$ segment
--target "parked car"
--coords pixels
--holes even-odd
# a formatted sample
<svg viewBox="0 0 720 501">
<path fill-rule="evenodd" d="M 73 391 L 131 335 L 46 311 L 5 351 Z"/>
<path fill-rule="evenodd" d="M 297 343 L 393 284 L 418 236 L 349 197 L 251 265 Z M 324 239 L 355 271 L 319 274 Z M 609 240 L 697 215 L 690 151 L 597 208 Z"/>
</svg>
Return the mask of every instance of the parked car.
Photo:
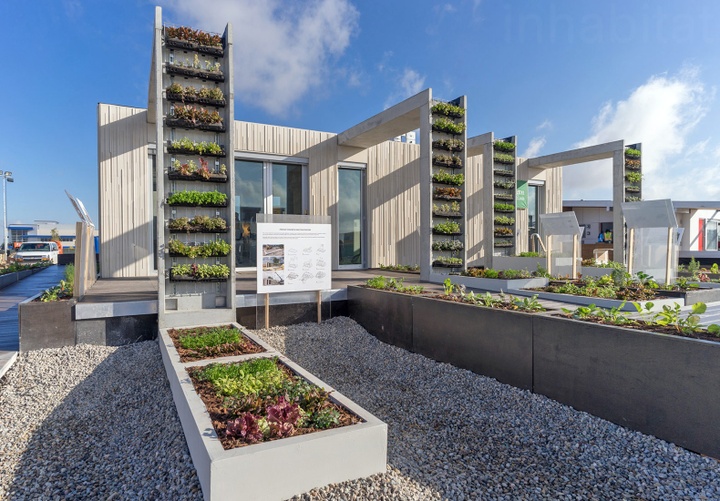
<svg viewBox="0 0 720 501">
<path fill-rule="evenodd" d="M 57 244 L 54 242 L 24 242 L 18 249 L 14 256 L 15 262 L 22 263 L 50 262 L 52 264 L 57 264 L 59 251 Z"/>
</svg>

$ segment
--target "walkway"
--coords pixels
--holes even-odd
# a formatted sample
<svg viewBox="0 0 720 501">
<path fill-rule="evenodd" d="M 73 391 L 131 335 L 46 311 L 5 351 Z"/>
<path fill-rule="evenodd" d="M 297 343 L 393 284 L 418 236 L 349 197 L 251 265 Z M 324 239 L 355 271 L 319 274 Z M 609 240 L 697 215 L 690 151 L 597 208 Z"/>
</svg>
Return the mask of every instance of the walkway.
<svg viewBox="0 0 720 501">
<path fill-rule="evenodd" d="M 18 304 L 24 300 L 58 284 L 64 278 L 65 266 L 51 266 L 46 269 L 30 276 L 18 282 L 0 290 L 0 358 L 4 351 L 17 351 L 19 347 Z"/>
</svg>

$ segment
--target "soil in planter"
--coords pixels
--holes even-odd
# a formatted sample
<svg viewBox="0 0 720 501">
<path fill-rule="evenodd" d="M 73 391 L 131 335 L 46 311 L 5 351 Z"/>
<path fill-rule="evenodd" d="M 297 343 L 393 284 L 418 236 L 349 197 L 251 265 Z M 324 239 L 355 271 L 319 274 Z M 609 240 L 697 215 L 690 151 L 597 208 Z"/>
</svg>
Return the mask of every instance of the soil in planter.
<svg viewBox="0 0 720 501">
<path fill-rule="evenodd" d="M 346 426 L 363 422 L 361 418 L 343 407 L 333 402 L 328 398 L 329 394 L 320 388 L 306 383 L 318 391 L 314 392 L 310 398 L 301 403 L 307 404 L 309 399 L 314 401 L 309 404 L 315 408 L 331 411 L 336 411 L 338 415 L 337 423 L 321 429 L 315 426 L 295 426 L 292 432 L 283 437 L 279 436 L 264 436 L 259 440 L 249 440 L 239 437 L 229 436 L 227 431 L 228 423 L 247 413 L 251 413 L 262 418 L 267 418 L 267 407 L 278 403 L 281 398 L 291 403 L 303 400 L 303 396 L 295 399 L 280 391 L 278 395 L 256 397 L 252 395 L 247 395 L 240 398 L 229 397 L 218 394 L 217 388 L 209 381 L 200 380 L 201 367 L 189 367 L 187 371 L 193 383 L 195 390 L 205 404 L 218 437 L 225 450 L 271 441 L 291 436 L 295 436 Z M 290 369 L 275 359 L 277 365 L 283 373 L 290 386 L 303 381 Z"/>
<path fill-rule="evenodd" d="M 598 318 L 575 318 L 570 314 L 555 314 L 554 316 L 572 319 L 584 322 L 606 325 L 614 327 L 628 328 L 635 330 L 647 331 L 675 336 L 716 342 L 720 343 L 720 338 L 704 331 L 692 332 L 682 332 L 671 326 L 664 326 L 646 322 L 639 320 L 633 320 L 624 324 L 614 324 Z"/>
<path fill-rule="evenodd" d="M 243 333 L 231 325 L 227 325 L 219 327 L 199 327 L 184 329 L 169 329 L 168 332 L 180 357 L 181 362 L 185 362 L 229 356 L 233 356 L 264 352 L 266 350 L 242 334 Z M 210 335 L 212 331 L 217 329 L 231 330 L 237 333 L 238 340 L 234 342 L 230 342 L 199 347 L 194 349 L 187 348 L 183 348 L 180 342 L 180 338 L 186 336 L 197 337 Z M 221 334 L 215 339 L 222 339 Z"/>
</svg>

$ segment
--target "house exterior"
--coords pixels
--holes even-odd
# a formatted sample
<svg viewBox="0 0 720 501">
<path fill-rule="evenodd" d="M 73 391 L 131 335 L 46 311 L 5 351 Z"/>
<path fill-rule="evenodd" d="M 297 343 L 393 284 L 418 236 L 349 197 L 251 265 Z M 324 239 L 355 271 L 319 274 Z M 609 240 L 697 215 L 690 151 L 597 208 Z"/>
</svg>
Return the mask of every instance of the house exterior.
<svg viewBox="0 0 720 501">
<path fill-rule="evenodd" d="M 683 231 L 679 243 L 679 257 L 687 261 L 691 258 L 700 259 L 711 259 L 720 260 L 718 227 L 720 223 L 720 201 L 672 201 L 678 225 Z M 563 204 L 563 211 L 574 211 L 578 219 L 579 224 L 584 227 L 582 244 L 596 247 L 598 234 L 608 229 L 616 233 L 613 228 L 614 206 L 612 200 L 565 200 Z"/>
<path fill-rule="evenodd" d="M 216 173 L 221 166 L 227 170 L 229 206 L 216 212 L 226 219 L 233 244 L 232 270 L 255 270 L 255 222 L 257 214 L 300 214 L 331 216 L 335 246 L 332 259 L 333 269 L 370 268 L 391 264 L 420 265 L 423 279 L 438 279 L 448 272 L 471 266 L 491 266 L 494 256 L 512 256 L 529 249 L 530 236 L 538 230 L 538 215 L 562 211 L 562 166 L 611 158 L 614 168 L 614 198 L 625 201 L 623 183 L 627 145 L 619 141 L 528 159 L 517 156 L 518 137 L 499 137 L 491 132 L 467 138 L 465 111 L 469 103 L 465 95 L 450 101 L 436 99 L 429 88 L 339 133 L 302 129 L 234 120 L 231 27 L 221 37 L 224 50 L 214 57 L 222 82 L 208 80 L 212 75 L 188 68 L 194 50 L 171 44 L 157 9 L 148 107 L 140 108 L 100 103 L 98 107 L 98 136 L 100 267 L 102 277 L 143 277 L 165 272 L 167 225 L 175 213 L 164 203 L 172 189 L 179 189 L 167 176 L 179 156 L 167 146 L 185 134 L 208 135 L 206 131 L 185 131 L 170 125 L 179 105 L 169 97 L 174 84 L 224 91 L 226 100 L 215 108 L 224 121 L 215 138 L 223 143 L 223 155 L 210 166 Z M 458 197 L 438 198 L 438 187 L 447 182 L 437 176 L 449 174 L 459 187 Z M 438 224 L 456 221 L 460 230 L 438 235 Z M 451 132 L 441 130 L 439 122 L 451 120 Z M 457 116 L 446 116 L 447 108 L 462 111 Z M 442 247 L 449 241 L 455 246 L 451 252 Z M 622 251 L 622 239 L 615 244 Z"/>
</svg>

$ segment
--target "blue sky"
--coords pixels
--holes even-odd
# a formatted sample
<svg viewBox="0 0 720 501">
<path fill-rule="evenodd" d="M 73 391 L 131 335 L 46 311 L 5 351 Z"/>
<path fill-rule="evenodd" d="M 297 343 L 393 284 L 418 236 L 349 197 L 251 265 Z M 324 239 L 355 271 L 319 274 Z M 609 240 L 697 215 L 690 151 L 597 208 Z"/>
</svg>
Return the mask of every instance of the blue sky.
<svg viewBox="0 0 720 501">
<path fill-rule="evenodd" d="M 498 136 L 518 135 L 520 153 L 534 157 L 583 145 L 620 139 L 643 143 L 646 198 L 672 198 L 678 200 L 720 200 L 720 184 L 715 176 L 720 166 L 720 105 L 716 91 L 720 80 L 720 2 L 671 0 L 579 2 L 575 0 L 456 1 L 302 0 L 290 2 L 279 0 L 159 0 L 166 21 L 221 32 L 226 21 L 233 22 L 236 53 L 236 119 L 338 132 L 429 86 L 435 97 L 450 99 L 468 95 L 468 132 L 471 136 L 493 130 Z M 97 222 L 97 102 L 146 107 L 155 2 L 136 0 L 3 0 L 0 4 L 0 42 L 5 49 L 5 66 L 0 74 L 0 90 L 5 99 L 0 127 L 0 169 L 13 171 L 16 183 L 8 185 L 8 221 L 17 223 L 49 218 L 72 224 L 77 218 L 63 190 L 81 199 Z M 565 198 L 610 198 L 610 166 L 602 163 L 565 169 Z"/>
</svg>

